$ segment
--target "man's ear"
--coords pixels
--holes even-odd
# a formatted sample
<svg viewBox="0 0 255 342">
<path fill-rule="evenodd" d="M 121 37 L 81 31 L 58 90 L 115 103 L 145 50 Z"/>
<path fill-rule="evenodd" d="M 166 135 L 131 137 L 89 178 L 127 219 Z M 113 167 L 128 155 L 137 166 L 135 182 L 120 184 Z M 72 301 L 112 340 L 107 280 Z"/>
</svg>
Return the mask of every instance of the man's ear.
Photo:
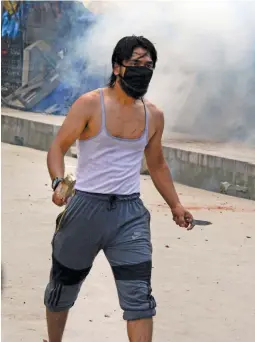
<svg viewBox="0 0 255 342">
<path fill-rule="evenodd" d="M 120 65 L 116 63 L 115 63 L 113 68 L 113 72 L 115 76 L 118 76 L 120 73 Z"/>
</svg>

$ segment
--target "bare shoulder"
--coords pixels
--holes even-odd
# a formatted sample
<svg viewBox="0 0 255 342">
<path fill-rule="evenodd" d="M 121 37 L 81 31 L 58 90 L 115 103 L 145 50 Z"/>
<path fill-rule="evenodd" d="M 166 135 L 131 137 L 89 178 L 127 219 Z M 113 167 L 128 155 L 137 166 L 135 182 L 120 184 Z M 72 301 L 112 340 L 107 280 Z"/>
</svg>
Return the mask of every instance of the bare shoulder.
<svg viewBox="0 0 255 342">
<path fill-rule="evenodd" d="M 164 127 L 164 115 L 162 110 L 160 109 L 155 105 L 154 104 L 147 100 L 145 100 L 145 103 L 149 113 L 150 121 L 150 128 L 151 134 L 149 135 L 153 136 L 156 132 L 157 131 L 163 131 Z"/>
<path fill-rule="evenodd" d="M 155 120 L 162 120 L 164 117 L 163 111 L 160 109 L 154 104 L 147 100 L 145 100 L 146 107 L 147 107 L 150 114 L 153 118 Z"/>
<path fill-rule="evenodd" d="M 75 101 L 74 105 L 81 106 L 92 107 L 98 104 L 98 103 L 100 99 L 100 94 L 98 89 L 91 91 L 82 95 Z"/>
</svg>

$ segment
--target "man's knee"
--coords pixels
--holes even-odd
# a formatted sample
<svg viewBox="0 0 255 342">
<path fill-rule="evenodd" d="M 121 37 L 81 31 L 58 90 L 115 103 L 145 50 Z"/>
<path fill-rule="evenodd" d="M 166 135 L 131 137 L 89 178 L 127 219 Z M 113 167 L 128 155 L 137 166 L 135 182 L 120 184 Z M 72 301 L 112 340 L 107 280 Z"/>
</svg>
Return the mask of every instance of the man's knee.
<svg viewBox="0 0 255 342">
<path fill-rule="evenodd" d="M 151 293 L 152 291 L 150 283 L 151 273 L 151 261 L 138 264 L 118 266 L 113 267 L 113 271 L 115 278 L 119 297 L 120 305 L 124 312 L 123 318 L 126 320 L 134 320 L 153 317 L 156 313 L 156 303 L 154 298 Z"/>
<path fill-rule="evenodd" d="M 90 271 L 91 267 L 81 270 L 74 270 L 64 266 L 60 263 L 53 257 L 53 263 L 49 282 L 46 288 L 44 298 L 44 303 L 49 311 L 57 312 L 67 310 L 71 308 L 74 304 L 76 300 L 82 284 L 84 280 Z"/>
</svg>

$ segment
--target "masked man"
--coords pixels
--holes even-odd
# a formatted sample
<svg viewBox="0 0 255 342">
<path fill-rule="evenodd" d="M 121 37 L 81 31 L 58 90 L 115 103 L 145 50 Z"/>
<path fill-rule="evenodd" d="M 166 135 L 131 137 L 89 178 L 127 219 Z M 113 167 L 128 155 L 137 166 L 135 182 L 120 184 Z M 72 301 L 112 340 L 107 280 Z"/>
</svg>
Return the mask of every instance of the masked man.
<svg viewBox="0 0 255 342">
<path fill-rule="evenodd" d="M 66 204 L 67 199 L 63 192 L 64 164 L 64 155 L 77 139 L 78 159 L 75 192 L 58 222 L 58 226 L 52 242 L 53 250 L 50 280 L 45 292 L 45 304 L 47 308 L 47 317 L 49 342 L 61 342 L 69 309 L 74 305 L 83 282 L 90 272 L 93 262 L 99 251 L 103 250 L 111 266 L 115 279 L 120 305 L 124 312 L 123 316 L 127 323 L 128 338 L 132 342 L 152 342 L 152 318 L 155 314 L 156 303 L 151 288 L 152 250 L 150 228 L 150 214 L 139 197 L 140 187 L 140 170 L 144 152 L 150 174 L 155 186 L 168 205 L 174 220 L 179 227 L 189 228 L 193 217 L 181 204 L 175 189 L 169 169 L 163 157 L 161 141 L 164 125 L 163 113 L 153 104 L 144 99 L 157 62 L 157 53 L 153 44 L 145 37 L 129 36 L 123 38 L 117 43 L 112 56 L 112 73 L 108 86 L 85 94 L 74 103 L 55 139 L 48 153 L 47 161 L 53 189 L 53 202 L 59 206 Z"/>
</svg>

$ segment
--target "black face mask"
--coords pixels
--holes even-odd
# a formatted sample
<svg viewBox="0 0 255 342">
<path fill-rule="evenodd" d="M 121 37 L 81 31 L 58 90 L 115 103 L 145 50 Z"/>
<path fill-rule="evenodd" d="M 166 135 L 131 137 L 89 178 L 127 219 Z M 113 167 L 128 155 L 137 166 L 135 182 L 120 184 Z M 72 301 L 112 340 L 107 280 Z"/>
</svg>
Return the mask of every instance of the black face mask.
<svg viewBox="0 0 255 342">
<path fill-rule="evenodd" d="M 120 85 L 123 91 L 129 96 L 135 99 L 137 99 L 143 97 L 146 93 L 148 89 L 149 84 L 153 74 L 153 70 L 147 68 L 147 67 L 142 66 L 136 67 L 138 66 L 125 66 L 125 71 L 124 76 L 119 75 L 120 77 Z"/>
</svg>

